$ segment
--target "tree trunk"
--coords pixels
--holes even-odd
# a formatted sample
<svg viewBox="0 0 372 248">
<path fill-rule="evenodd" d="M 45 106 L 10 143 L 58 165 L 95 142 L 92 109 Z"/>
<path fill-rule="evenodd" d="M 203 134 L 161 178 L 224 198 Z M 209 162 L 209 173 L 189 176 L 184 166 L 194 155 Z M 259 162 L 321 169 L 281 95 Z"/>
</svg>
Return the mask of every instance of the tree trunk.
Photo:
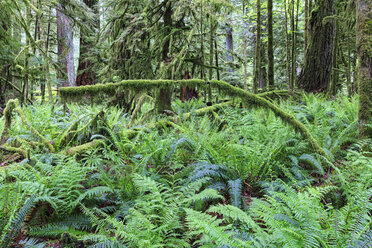
<svg viewBox="0 0 372 248">
<path fill-rule="evenodd" d="M 157 101 L 157 112 L 160 113 L 164 112 L 166 110 L 171 110 L 171 100 L 172 94 L 171 89 L 163 87 L 159 89 L 159 95 Z M 172 28 L 172 6 L 171 1 L 168 1 L 165 8 L 163 15 L 165 35 L 169 34 Z M 165 41 L 163 46 L 162 53 L 162 60 L 164 64 L 165 67 L 168 67 L 168 65 L 171 61 L 171 60 L 168 55 L 169 51 L 170 42 L 170 38 L 168 37 Z M 167 78 L 171 78 L 170 71 L 169 73 L 169 68 L 167 68 Z"/>
<path fill-rule="evenodd" d="M 73 45 L 73 37 L 72 22 L 71 18 L 67 16 L 63 13 L 64 7 L 62 4 L 58 3 L 56 8 L 57 14 L 57 29 L 58 51 L 58 61 L 64 74 L 59 76 L 61 81 L 59 85 L 63 85 L 64 87 L 75 86 L 74 58 Z"/>
<path fill-rule="evenodd" d="M 371 128 L 372 120 L 372 21 L 372 8 L 370 0 L 357 0 L 357 4 L 356 13 L 357 17 L 356 34 L 356 39 L 359 65 L 358 68 L 359 101 L 359 137 L 372 139 L 372 126 Z"/>
<path fill-rule="evenodd" d="M 329 93 L 331 96 L 335 96 L 337 92 L 338 88 L 339 73 L 338 62 L 338 55 L 337 57 L 338 51 L 338 32 L 338 22 L 337 18 L 334 19 L 335 25 L 335 32 L 333 46 L 333 51 L 332 66 L 331 85 Z M 336 14 L 337 16 L 337 11 Z"/>
<path fill-rule="evenodd" d="M 269 89 L 273 89 L 274 87 L 274 68 L 273 41 L 273 4 L 272 0 L 268 0 L 268 81 Z"/>
<path fill-rule="evenodd" d="M 88 58 L 91 50 L 94 46 L 94 41 L 92 36 L 96 35 L 99 24 L 99 17 L 97 3 L 98 5 L 98 0 L 84 0 L 84 2 L 88 7 L 94 11 L 95 15 L 93 25 L 90 25 L 90 32 L 94 35 L 89 35 L 81 31 L 80 32 L 80 49 L 79 62 L 76 81 L 76 86 L 88 85 L 92 85 L 96 83 L 96 74 L 92 66 L 92 62 Z"/>
<path fill-rule="evenodd" d="M 309 43 L 304 62 L 304 66 L 299 78 L 298 85 L 307 92 L 327 92 L 328 90 L 331 76 L 333 48 L 334 30 L 334 24 L 332 20 L 324 20 L 324 18 L 333 15 L 333 0 L 323 0 L 318 3 L 319 5 L 317 9 L 312 12 L 312 16 L 310 21 L 311 31 Z"/>
<path fill-rule="evenodd" d="M 288 25 L 288 16 L 287 0 L 284 0 L 285 16 L 285 25 L 286 43 L 286 73 L 288 86 L 290 89 L 290 66 L 289 61 L 290 63 L 289 55 L 290 57 L 289 46 L 289 42 Z"/>
<path fill-rule="evenodd" d="M 220 80 L 220 76 L 219 65 L 218 48 L 217 42 L 215 39 L 214 43 L 215 47 L 215 65 L 217 69 L 216 68 L 217 76 L 217 80 Z"/>
<path fill-rule="evenodd" d="M 257 93 L 258 88 L 259 84 L 260 75 L 261 67 L 261 55 L 260 57 L 261 51 L 261 4 L 260 0 L 257 0 L 257 23 L 256 30 L 257 34 L 256 41 L 256 52 L 255 67 L 255 71 L 253 89 L 254 93 Z"/>
<path fill-rule="evenodd" d="M 304 34 L 304 52 L 306 52 L 307 45 L 308 41 L 308 26 L 309 16 L 309 12 L 308 8 L 309 0 L 303 0 L 305 1 L 304 5 L 305 3 L 304 10 L 305 19 Z"/>
<path fill-rule="evenodd" d="M 233 62 L 233 42 L 232 27 L 228 24 L 226 24 L 226 29 L 225 27 L 226 33 L 226 38 L 225 42 L 226 48 L 226 61 L 231 64 L 228 65 L 229 69 L 228 68 L 228 72 L 232 72 L 233 70 L 231 65 Z"/>
</svg>

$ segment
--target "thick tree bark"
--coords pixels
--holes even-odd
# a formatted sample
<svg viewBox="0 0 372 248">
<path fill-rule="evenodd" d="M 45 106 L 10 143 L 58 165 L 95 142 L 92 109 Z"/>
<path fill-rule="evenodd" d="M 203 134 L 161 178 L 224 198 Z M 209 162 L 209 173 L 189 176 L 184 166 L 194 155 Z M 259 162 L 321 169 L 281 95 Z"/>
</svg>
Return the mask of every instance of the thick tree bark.
<svg viewBox="0 0 372 248">
<path fill-rule="evenodd" d="M 311 31 L 309 43 L 305 58 L 303 70 L 301 72 L 298 82 L 299 87 L 308 92 L 327 92 L 328 90 L 331 77 L 334 33 L 334 22 L 330 19 L 329 21 L 323 18 L 331 16 L 334 14 L 333 7 L 333 0 L 322 0 L 318 2 L 319 5 L 317 9 L 312 12 L 310 23 L 311 27 Z"/>
<path fill-rule="evenodd" d="M 268 84 L 270 89 L 272 89 L 274 86 L 274 68 L 273 41 L 273 4 L 272 0 L 268 0 Z"/>
<path fill-rule="evenodd" d="M 73 45 L 73 37 L 72 22 L 71 18 L 67 16 L 63 13 L 65 7 L 60 3 L 58 3 L 56 8 L 57 14 L 57 28 L 58 50 L 58 61 L 60 65 L 63 72 L 65 72 L 65 75 L 61 75 L 59 76 L 61 80 L 60 85 L 67 87 L 71 86 L 75 86 L 74 58 Z"/>
<path fill-rule="evenodd" d="M 368 138 L 372 139 L 372 126 L 371 128 L 372 120 L 372 21 L 372 6 L 370 0 L 357 0 L 357 6 L 356 10 L 357 12 L 356 39 L 359 65 L 358 70 L 359 98 L 359 138 Z"/>
<path fill-rule="evenodd" d="M 77 86 L 87 85 L 91 85 L 96 83 L 96 74 L 92 67 L 92 62 L 88 58 L 90 51 L 94 46 L 94 42 L 91 37 L 87 34 L 81 31 L 80 34 L 80 49 L 79 62 L 76 81 Z M 90 25 L 91 33 L 96 34 L 97 32 L 97 27 L 99 27 L 99 19 L 98 10 L 95 6 L 98 4 L 98 0 L 84 0 L 85 4 L 94 11 L 95 15 L 95 20 L 93 21 L 93 25 Z"/>
</svg>

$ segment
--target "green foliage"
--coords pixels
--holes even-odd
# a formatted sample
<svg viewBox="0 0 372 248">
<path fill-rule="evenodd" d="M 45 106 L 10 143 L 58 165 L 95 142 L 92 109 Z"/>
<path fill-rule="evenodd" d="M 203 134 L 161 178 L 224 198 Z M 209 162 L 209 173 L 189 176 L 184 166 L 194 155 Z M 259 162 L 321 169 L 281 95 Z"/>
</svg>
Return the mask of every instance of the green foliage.
<svg viewBox="0 0 372 248">
<path fill-rule="evenodd" d="M 297 118 L 326 149 L 328 157 L 317 154 L 311 145 L 273 113 L 261 108 L 250 110 L 229 104 L 219 105 L 213 115 L 198 115 L 206 107 L 201 99 L 182 104 L 178 99 L 172 106 L 177 116 L 149 116 L 145 123 L 140 123 L 147 111 L 154 107 L 152 103 L 144 102 L 135 119 L 117 107 L 102 109 L 102 105 L 84 106 L 69 103 L 69 114 L 64 114 L 60 107 L 50 108 L 44 104 L 21 108 L 30 123 L 41 135 L 52 141 L 56 151 L 48 154 L 42 147 L 32 147 L 35 137 L 16 115 L 12 121 L 8 143 L 14 145 L 20 142 L 30 150 L 30 159 L 19 162 L 5 162 L 0 168 L 0 226 L 2 243 L 12 246 L 15 236 L 21 235 L 26 247 L 46 247 L 44 240 L 58 240 L 61 245 L 75 246 L 83 244 L 89 247 L 250 247 L 362 247 L 370 242 L 371 208 L 371 160 L 368 140 L 356 142 L 357 131 L 354 122 L 356 116 L 355 99 L 340 98 L 337 102 L 330 102 L 321 97 L 307 96 L 297 102 L 290 100 L 278 103 L 281 109 Z M 105 141 L 98 146 L 92 146 L 74 155 L 65 152 L 99 140 Z M 34 114 L 41 116 L 38 120 L 30 118 Z"/>
</svg>

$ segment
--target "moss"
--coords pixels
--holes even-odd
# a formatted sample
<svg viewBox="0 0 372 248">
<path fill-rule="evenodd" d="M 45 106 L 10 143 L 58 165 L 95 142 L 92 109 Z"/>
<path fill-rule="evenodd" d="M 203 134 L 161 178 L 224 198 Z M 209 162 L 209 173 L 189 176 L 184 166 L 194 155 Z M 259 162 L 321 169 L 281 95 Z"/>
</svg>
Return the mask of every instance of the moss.
<svg viewBox="0 0 372 248">
<path fill-rule="evenodd" d="M 12 119 L 12 114 L 14 110 L 17 112 L 21 119 L 23 124 L 28 126 L 31 132 L 40 139 L 41 142 L 47 147 L 48 147 L 49 151 L 54 152 L 54 148 L 48 140 L 43 136 L 33 127 L 28 123 L 27 119 L 22 110 L 19 104 L 18 98 L 14 100 L 11 100 L 8 102 L 4 112 L 5 120 L 5 124 L 3 132 L 1 137 L 1 141 L 5 139 L 5 135 L 7 135 L 9 127 L 10 127 Z"/>
<path fill-rule="evenodd" d="M 138 93 L 150 91 L 155 89 L 168 88 L 172 88 L 175 84 L 183 86 L 186 85 L 192 88 L 199 87 L 204 87 L 206 81 L 194 79 L 196 80 L 182 80 L 178 81 L 166 80 L 128 80 L 122 81 L 118 83 L 113 83 L 90 85 L 83 86 L 77 87 L 64 87 L 60 88 L 60 94 L 63 101 L 80 101 L 82 98 L 82 96 L 89 96 L 94 97 L 103 94 L 110 95 L 114 95 L 118 89 L 122 91 L 133 91 Z"/>
<path fill-rule="evenodd" d="M 234 102 L 232 101 L 228 101 L 226 102 L 225 102 L 211 106 L 210 106 L 196 110 L 195 113 L 196 116 L 200 116 L 205 115 L 205 114 L 214 112 L 216 110 L 221 108 L 221 107 L 230 105 Z M 184 115 L 183 113 L 183 118 L 187 119 L 188 118 L 190 117 L 192 113 L 185 113 Z"/>
<path fill-rule="evenodd" d="M 258 94 L 257 94 L 258 96 L 269 100 L 272 99 L 272 100 L 280 98 L 287 98 L 291 96 L 300 95 L 301 95 L 300 93 L 292 91 L 284 90 L 273 90 L 275 91 L 270 91 Z"/>
<path fill-rule="evenodd" d="M 372 139 L 372 69 L 372 7 L 369 0 L 357 0 L 357 22 L 356 29 L 357 33 L 356 37 L 358 54 L 358 79 L 359 101 L 359 111 L 358 115 L 359 125 L 359 136 L 361 139 L 368 138 Z"/>
<path fill-rule="evenodd" d="M 60 140 L 58 145 L 61 147 L 62 146 L 68 144 L 68 143 L 73 137 L 76 132 L 78 125 L 81 120 L 80 119 L 76 121 L 70 126 L 70 127 L 61 134 L 61 138 L 58 140 Z"/>
<path fill-rule="evenodd" d="M 2 149 L 9 152 L 14 153 L 20 154 L 25 158 L 29 159 L 30 157 L 30 151 L 28 149 L 24 149 L 20 147 L 18 148 L 19 147 L 14 147 L 6 145 L 2 145 L 4 146 L 0 146 L 0 149 Z"/>
<path fill-rule="evenodd" d="M 139 112 L 143 104 L 146 100 L 146 99 L 150 99 L 151 100 L 152 98 L 146 94 L 143 95 L 138 99 L 137 104 L 131 116 L 130 123 L 129 121 L 128 127 L 131 127 L 133 124 L 138 112 Z"/>
<path fill-rule="evenodd" d="M 99 140 L 94 140 L 88 143 L 74 147 L 68 149 L 63 152 L 61 152 L 65 155 L 74 155 L 83 153 L 89 150 L 97 148 L 98 146 L 103 144 L 104 142 L 104 140 L 102 139 L 97 139 Z"/>
<path fill-rule="evenodd" d="M 295 119 L 295 117 L 287 113 L 269 101 L 265 99 L 254 94 L 249 93 L 239 88 L 234 87 L 229 84 L 225 82 L 217 81 L 211 81 L 212 87 L 218 88 L 226 92 L 231 96 L 237 96 L 241 98 L 245 102 L 251 105 L 265 108 L 270 110 L 284 122 L 290 125 L 306 139 L 312 146 L 315 151 L 324 157 L 328 157 L 324 150 L 318 143 L 314 138 L 306 127 L 302 123 Z"/>
<path fill-rule="evenodd" d="M 116 89 L 118 88 L 122 90 L 134 90 L 137 92 L 165 88 L 171 88 L 175 86 L 182 86 L 186 85 L 195 88 L 197 87 L 201 89 L 205 88 L 209 85 L 220 92 L 232 97 L 238 97 L 245 103 L 251 106 L 261 107 L 273 111 L 275 115 L 282 119 L 283 122 L 289 124 L 307 140 L 312 146 L 316 152 L 326 157 L 328 156 L 313 137 L 307 128 L 300 122 L 295 119 L 295 117 L 287 113 L 269 101 L 257 95 L 247 92 L 242 89 L 233 86 L 225 82 L 213 80 L 206 83 L 205 81 L 196 79 L 194 80 L 181 80 L 177 81 L 165 80 L 134 80 L 124 81 L 114 84 L 115 83 L 77 87 L 60 88 L 61 98 L 71 97 L 72 96 L 82 98 L 80 96 L 97 94 L 101 92 L 114 94 Z M 181 128 L 173 123 L 167 123 L 167 125 L 174 126 L 179 129 Z"/>
</svg>

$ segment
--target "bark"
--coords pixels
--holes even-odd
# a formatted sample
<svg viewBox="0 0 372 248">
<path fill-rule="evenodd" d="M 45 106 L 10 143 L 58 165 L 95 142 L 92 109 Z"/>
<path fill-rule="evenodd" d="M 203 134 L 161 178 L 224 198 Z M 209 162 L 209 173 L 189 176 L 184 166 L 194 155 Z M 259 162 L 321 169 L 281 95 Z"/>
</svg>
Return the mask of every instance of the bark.
<svg viewBox="0 0 372 248">
<path fill-rule="evenodd" d="M 225 42 L 226 48 L 226 61 L 229 63 L 233 63 L 233 37 L 232 33 L 233 31 L 232 27 L 228 24 L 227 23 L 225 28 L 226 32 L 226 38 Z M 233 71 L 231 67 L 231 65 L 229 65 L 229 67 L 228 71 L 231 72 Z"/>
<path fill-rule="evenodd" d="M 290 52 L 289 51 L 289 43 L 288 26 L 288 21 L 287 4 L 287 0 L 284 0 L 285 16 L 285 24 L 286 42 L 286 73 L 288 86 L 289 88 L 290 76 L 290 71 L 289 56 Z"/>
<path fill-rule="evenodd" d="M 220 80 L 220 76 L 219 65 L 218 50 L 218 47 L 216 39 L 214 42 L 215 50 L 215 65 L 217 69 L 216 68 L 217 75 L 217 79 Z"/>
<path fill-rule="evenodd" d="M 359 126 L 359 137 L 372 139 L 372 126 L 371 128 L 372 120 L 372 21 L 372 6 L 370 0 L 357 0 L 357 6 L 356 10 L 357 14 L 356 37 L 359 64 L 358 69 L 358 78 L 359 100 L 359 112 L 358 116 Z"/>
<path fill-rule="evenodd" d="M 166 110 L 171 110 L 171 100 L 172 94 L 171 89 L 165 87 L 161 87 L 159 91 L 159 93 L 157 101 L 157 112 L 160 113 L 164 112 Z M 165 8 L 163 15 L 164 25 L 165 31 L 165 35 L 169 34 L 172 28 L 172 5 L 170 1 L 168 1 Z M 162 50 L 162 60 L 165 66 L 167 66 L 171 61 L 171 60 L 168 55 L 169 51 L 170 42 L 170 38 L 168 37 L 164 43 Z M 169 69 L 168 69 L 167 78 L 171 78 L 169 71 Z"/>
<path fill-rule="evenodd" d="M 312 12 L 311 21 L 310 19 L 311 31 L 309 45 L 305 57 L 303 70 L 301 72 L 298 82 L 299 87 L 308 92 L 327 92 L 328 90 L 331 76 L 334 32 L 334 22 L 331 20 L 325 20 L 324 18 L 334 15 L 333 6 L 333 0 L 323 0 L 318 2 L 319 6 Z"/>
<path fill-rule="evenodd" d="M 96 74 L 92 66 L 92 61 L 88 57 L 90 54 L 91 50 L 94 46 L 94 40 L 91 36 L 96 35 L 99 24 L 99 17 L 98 10 L 95 6 L 98 4 L 98 0 L 84 0 L 85 4 L 94 11 L 95 15 L 95 19 L 90 27 L 90 30 L 93 35 L 89 35 L 81 31 L 80 34 L 80 50 L 78 70 L 77 74 L 76 83 L 77 86 L 86 85 L 91 85 L 96 83 Z"/>
<path fill-rule="evenodd" d="M 255 72 L 253 88 L 254 93 L 257 93 L 258 88 L 259 84 L 260 73 L 261 69 L 261 55 L 260 57 L 261 51 L 261 4 L 260 0 L 257 0 L 257 25 L 256 29 L 257 33 L 256 42 L 256 51 L 255 68 Z"/>
<path fill-rule="evenodd" d="M 268 74 L 266 68 L 267 61 L 266 50 L 266 44 L 262 43 L 261 46 L 261 51 L 260 58 L 263 58 L 259 60 L 261 64 L 260 66 L 259 77 L 259 88 L 265 90 L 266 90 L 267 84 L 267 78 Z"/>
<path fill-rule="evenodd" d="M 60 84 L 66 87 L 72 86 L 76 86 L 75 81 L 74 62 L 73 41 L 73 37 L 72 22 L 71 18 L 67 16 L 63 13 L 64 11 L 64 6 L 60 3 L 58 3 L 56 8 L 57 20 L 57 28 L 58 50 L 58 61 L 64 74 L 59 76 L 61 81 Z"/>
<path fill-rule="evenodd" d="M 270 89 L 272 89 L 274 86 L 274 64 L 273 45 L 273 4 L 272 0 L 268 0 L 268 84 Z"/>
<path fill-rule="evenodd" d="M 307 45 L 308 41 L 308 29 L 309 13 L 309 0 L 305 0 L 305 1 L 304 5 L 305 3 L 304 10 L 305 18 L 304 35 L 304 51 L 306 52 Z"/>
<path fill-rule="evenodd" d="M 332 78 L 330 90 L 330 95 L 335 96 L 337 92 L 338 87 L 339 71 L 337 60 L 338 60 L 338 55 L 337 57 L 338 51 L 337 53 L 338 49 L 338 26 L 337 19 L 334 20 L 335 24 L 335 32 L 333 46 L 333 51 L 332 66 Z M 337 16 L 337 11 L 336 14 Z"/>
<path fill-rule="evenodd" d="M 210 31 L 209 50 L 209 66 L 210 64 L 209 73 L 209 80 L 212 80 L 213 78 L 213 66 L 214 48 L 214 37 L 215 29 L 214 20 L 212 15 L 209 16 L 210 27 Z M 211 102 L 212 100 L 212 93 L 210 85 L 208 88 L 208 101 Z"/>
</svg>

